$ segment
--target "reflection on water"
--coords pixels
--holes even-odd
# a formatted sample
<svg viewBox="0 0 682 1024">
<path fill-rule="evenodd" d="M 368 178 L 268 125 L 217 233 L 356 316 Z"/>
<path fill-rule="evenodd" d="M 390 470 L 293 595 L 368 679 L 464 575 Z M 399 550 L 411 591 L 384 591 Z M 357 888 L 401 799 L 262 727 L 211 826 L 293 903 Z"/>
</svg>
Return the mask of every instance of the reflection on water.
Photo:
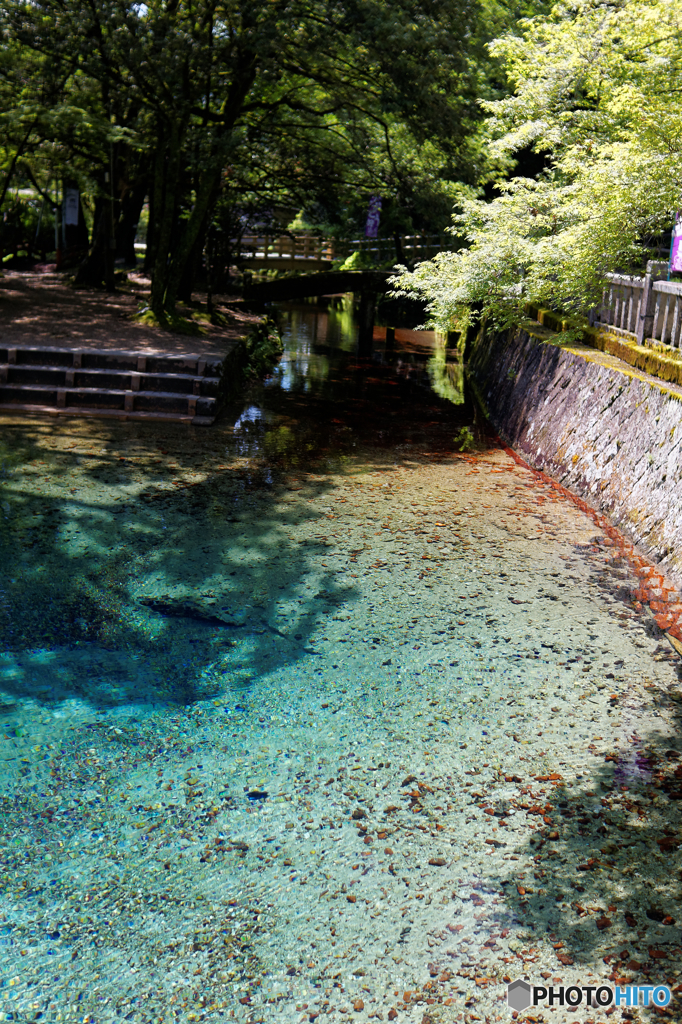
<svg viewBox="0 0 682 1024">
<path fill-rule="evenodd" d="M 285 391 L 296 390 L 308 392 L 327 379 L 331 369 L 330 356 L 338 358 L 339 354 L 355 352 L 357 344 L 357 328 L 353 320 L 352 296 L 345 296 L 341 307 L 310 311 L 310 308 L 291 308 L 284 315 L 288 337 L 296 338 L 295 347 L 288 351 L 273 375 L 271 385 Z"/>
<path fill-rule="evenodd" d="M 464 367 L 462 361 L 448 358 L 444 345 L 437 347 L 433 355 L 428 361 L 428 370 L 432 388 L 437 395 L 455 405 L 462 405 L 465 401 Z"/>
<path fill-rule="evenodd" d="M 679 883 L 672 864 L 680 822 L 674 791 L 680 747 L 675 714 L 678 674 L 655 626 L 632 606 L 628 566 L 599 542 L 591 520 L 494 445 L 477 425 L 459 373 L 433 345 L 402 344 L 370 361 L 358 360 L 348 311 L 283 310 L 286 352 L 272 376 L 210 430 L 140 424 L 3 420 L 0 540 L 0 707 L 3 796 L 0 1008 L 32 1020 L 235 1020 L 398 1019 L 413 1022 L 500 1018 L 505 975 L 561 976 L 567 984 L 621 973 L 664 980 L 677 962 Z"/>
</svg>

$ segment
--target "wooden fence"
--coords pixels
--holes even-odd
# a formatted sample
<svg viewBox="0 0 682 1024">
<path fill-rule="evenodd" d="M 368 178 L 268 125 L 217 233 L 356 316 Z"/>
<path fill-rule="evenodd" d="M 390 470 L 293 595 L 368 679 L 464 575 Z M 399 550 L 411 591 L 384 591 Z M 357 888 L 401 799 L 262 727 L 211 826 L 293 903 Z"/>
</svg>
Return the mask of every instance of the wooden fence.
<svg viewBox="0 0 682 1024">
<path fill-rule="evenodd" d="M 667 263 L 650 262 L 644 277 L 616 274 L 607 274 L 608 284 L 604 291 L 601 305 L 591 312 L 590 321 L 594 326 L 600 326 L 634 339 L 640 344 L 661 344 L 677 349 L 682 349 L 682 282 L 671 282 L 664 279 L 667 273 Z"/>
<path fill-rule="evenodd" d="M 395 240 L 390 238 L 343 240 L 319 237 L 307 234 L 296 235 L 290 234 L 273 235 L 263 234 L 251 234 L 234 241 L 234 248 L 240 262 L 252 262 L 261 265 L 276 265 L 282 262 L 330 264 L 335 260 L 344 259 L 356 252 L 360 252 L 375 263 L 398 263 Z M 400 238 L 402 257 L 406 262 L 429 259 L 441 250 L 453 248 L 455 243 L 452 234 L 433 235 L 407 235 Z"/>
</svg>

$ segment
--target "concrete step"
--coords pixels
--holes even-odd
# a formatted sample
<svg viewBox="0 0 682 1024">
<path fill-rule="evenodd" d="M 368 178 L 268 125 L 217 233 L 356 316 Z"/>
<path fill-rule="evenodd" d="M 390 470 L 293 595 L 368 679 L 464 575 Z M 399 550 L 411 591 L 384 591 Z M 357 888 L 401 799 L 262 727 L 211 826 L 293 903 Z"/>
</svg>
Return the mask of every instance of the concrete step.
<svg viewBox="0 0 682 1024">
<path fill-rule="evenodd" d="M 190 354 L 172 355 L 161 353 L 144 353 L 85 349 L 75 350 L 46 347 L 9 347 L 0 345 L 0 365 L 48 366 L 81 369 L 95 369 L 127 371 L 156 374 L 182 374 L 200 377 L 221 377 L 222 360 L 218 357 Z"/>
<path fill-rule="evenodd" d="M 107 416 L 126 419 L 152 419 L 210 425 L 217 415 L 222 388 L 223 361 L 219 358 L 190 354 L 173 355 L 85 349 L 73 350 L 34 346 L 13 348 L 0 346 L 0 410 L 79 416 Z"/>
<path fill-rule="evenodd" d="M 215 396 L 219 393 L 220 377 L 199 377 L 188 374 L 170 373 L 140 373 L 136 371 L 117 371 L 110 368 L 96 369 L 76 369 L 58 366 L 31 364 L 0 364 L 0 384 L 33 385 L 50 385 L 62 388 L 108 388 L 120 390 L 170 392 L 189 395 Z"/>
<path fill-rule="evenodd" d="M 71 407 L 61 408 L 36 404 L 4 403 L 0 401 L 0 413 L 15 414 L 19 412 L 38 415 L 75 417 L 80 418 L 96 418 L 117 419 L 122 421 L 133 420 L 140 420 L 156 422 L 173 422 L 190 424 L 196 426 L 210 426 L 214 423 L 215 417 L 184 415 L 151 411 L 128 411 L 82 407 L 75 408 Z"/>
<path fill-rule="evenodd" d="M 0 403 L 5 405 L 20 404 L 30 404 L 70 409 L 75 412 L 79 407 L 133 411 L 156 411 L 184 415 L 216 416 L 217 408 L 217 398 L 210 396 L 201 396 L 155 391 L 135 391 L 109 388 L 85 387 L 59 387 L 43 384 L 28 384 L 24 385 L 8 383 L 0 386 Z"/>
</svg>

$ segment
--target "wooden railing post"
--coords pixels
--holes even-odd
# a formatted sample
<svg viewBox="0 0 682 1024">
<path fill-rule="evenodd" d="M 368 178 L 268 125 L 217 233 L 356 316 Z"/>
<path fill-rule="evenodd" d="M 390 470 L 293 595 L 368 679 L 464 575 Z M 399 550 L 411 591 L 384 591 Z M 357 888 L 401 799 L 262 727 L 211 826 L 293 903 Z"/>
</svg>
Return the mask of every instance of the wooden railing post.
<svg viewBox="0 0 682 1024">
<path fill-rule="evenodd" d="M 653 318 L 653 308 L 652 275 L 648 266 L 644 281 L 638 320 L 636 327 L 636 340 L 638 345 L 644 345 L 647 334 L 647 327 L 651 322 Z"/>
</svg>

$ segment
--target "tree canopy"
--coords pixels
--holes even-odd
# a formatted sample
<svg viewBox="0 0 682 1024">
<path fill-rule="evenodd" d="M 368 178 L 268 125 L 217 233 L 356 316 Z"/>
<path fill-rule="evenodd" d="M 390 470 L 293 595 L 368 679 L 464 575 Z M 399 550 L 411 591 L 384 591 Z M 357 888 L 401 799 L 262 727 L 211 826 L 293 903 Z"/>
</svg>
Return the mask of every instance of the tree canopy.
<svg viewBox="0 0 682 1024">
<path fill-rule="evenodd" d="M 557 5 L 549 17 L 535 16 L 489 45 L 508 78 L 509 95 L 482 103 L 487 113 L 486 129 L 491 156 L 510 169 L 516 153 L 529 148 L 545 157 L 547 168 L 536 178 L 500 176 L 493 199 L 462 189 L 453 230 L 467 241 L 457 253 L 444 253 L 396 279 L 398 291 L 427 299 L 433 320 L 445 329 L 453 326 L 474 303 L 500 326 L 519 321 L 529 301 L 571 313 L 584 312 L 598 299 L 606 272 L 642 266 L 652 236 L 671 226 L 675 211 L 682 206 L 682 8 L 677 0 L 578 0 Z"/>
<path fill-rule="evenodd" d="M 149 197 L 148 261 L 152 271 L 152 305 L 157 315 L 172 309 L 195 264 L 216 209 L 231 212 L 281 203 L 318 208 L 329 221 L 380 192 L 399 226 L 444 216 L 454 199 L 453 182 L 476 182 L 485 159 L 476 139 L 480 94 L 488 93 L 485 19 L 502 11 L 474 0 L 208 0 L 89 0 L 1 0 L 0 12 L 3 41 L 0 75 L 3 140 L 8 174 L 23 160 L 24 173 L 43 191 L 55 174 L 74 179 L 95 198 L 93 249 L 101 255 L 93 277 L 100 279 L 115 236 L 136 220 L 145 197 Z"/>
</svg>

